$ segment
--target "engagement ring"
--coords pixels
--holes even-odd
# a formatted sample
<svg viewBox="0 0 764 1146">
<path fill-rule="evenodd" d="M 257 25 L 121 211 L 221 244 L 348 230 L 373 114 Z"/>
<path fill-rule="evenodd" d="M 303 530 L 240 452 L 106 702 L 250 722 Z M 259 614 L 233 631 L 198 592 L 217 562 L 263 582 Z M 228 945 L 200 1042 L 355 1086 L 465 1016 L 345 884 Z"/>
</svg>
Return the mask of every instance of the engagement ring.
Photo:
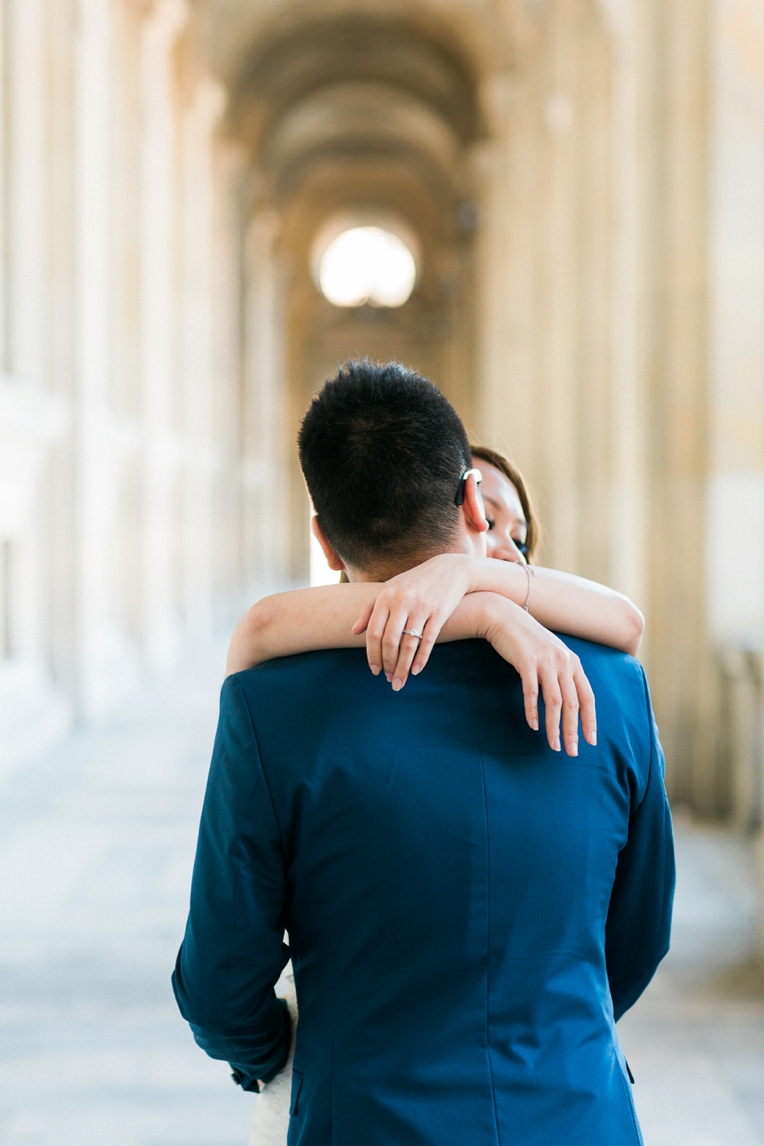
<svg viewBox="0 0 764 1146">
<path fill-rule="evenodd" d="M 419 640 L 423 639 L 421 634 L 416 629 L 410 628 L 403 628 L 403 633 L 414 637 Z"/>
</svg>

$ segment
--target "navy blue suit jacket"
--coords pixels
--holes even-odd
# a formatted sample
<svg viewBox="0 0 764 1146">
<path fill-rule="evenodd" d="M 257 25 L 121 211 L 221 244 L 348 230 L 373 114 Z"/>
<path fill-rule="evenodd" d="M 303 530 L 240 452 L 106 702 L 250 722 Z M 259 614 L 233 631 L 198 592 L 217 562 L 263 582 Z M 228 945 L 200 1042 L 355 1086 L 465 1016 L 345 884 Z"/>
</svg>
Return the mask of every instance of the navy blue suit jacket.
<svg viewBox="0 0 764 1146">
<path fill-rule="evenodd" d="M 567 639 L 582 661 L 597 696 L 598 747 L 582 744 L 578 759 L 554 752 L 525 722 L 519 676 L 482 641 L 438 645 L 425 672 L 396 695 L 383 678 L 370 675 L 363 650 L 338 650 L 278 659 L 227 679 L 201 824 L 188 925 L 173 979 L 178 1003 L 199 1044 L 213 1057 L 228 1060 L 249 1078 L 270 1078 L 285 1062 L 290 1035 L 288 1015 L 272 988 L 291 953 L 300 1008 L 289 1142 L 303 1146 L 466 1146 L 632 1145 L 641 1141 L 614 1022 L 642 993 L 668 947 L 674 872 L 670 817 L 663 784 L 663 762 L 643 670 L 635 660 L 607 648 Z"/>
</svg>

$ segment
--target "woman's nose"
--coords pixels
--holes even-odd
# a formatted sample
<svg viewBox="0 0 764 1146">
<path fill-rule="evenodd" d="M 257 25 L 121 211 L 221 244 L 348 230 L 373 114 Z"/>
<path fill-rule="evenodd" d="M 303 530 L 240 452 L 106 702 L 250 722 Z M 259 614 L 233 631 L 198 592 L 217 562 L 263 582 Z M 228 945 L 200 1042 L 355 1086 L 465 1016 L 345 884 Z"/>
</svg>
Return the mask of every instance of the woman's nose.
<svg viewBox="0 0 764 1146">
<path fill-rule="evenodd" d="M 513 562 L 519 562 L 525 564 L 525 558 L 511 537 L 497 538 L 496 544 L 491 556 L 497 559 Z"/>
</svg>

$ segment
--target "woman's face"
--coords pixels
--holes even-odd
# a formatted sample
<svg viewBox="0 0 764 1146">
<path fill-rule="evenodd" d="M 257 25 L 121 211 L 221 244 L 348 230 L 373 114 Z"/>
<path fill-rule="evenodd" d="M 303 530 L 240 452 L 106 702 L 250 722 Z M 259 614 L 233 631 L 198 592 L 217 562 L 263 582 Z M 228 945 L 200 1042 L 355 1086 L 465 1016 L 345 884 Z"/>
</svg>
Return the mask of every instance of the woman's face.
<svg viewBox="0 0 764 1146">
<path fill-rule="evenodd" d="M 527 523 L 517 491 L 514 485 L 501 471 L 478 457 L 474 462 L 484 476 L 480 487 L 482 494 L 486 518 L 489 524 L 489 529 L 486 535 L 487 556 L 515 562 L 524 560 L 524 548 L 527 535 Z"/>
</svg>

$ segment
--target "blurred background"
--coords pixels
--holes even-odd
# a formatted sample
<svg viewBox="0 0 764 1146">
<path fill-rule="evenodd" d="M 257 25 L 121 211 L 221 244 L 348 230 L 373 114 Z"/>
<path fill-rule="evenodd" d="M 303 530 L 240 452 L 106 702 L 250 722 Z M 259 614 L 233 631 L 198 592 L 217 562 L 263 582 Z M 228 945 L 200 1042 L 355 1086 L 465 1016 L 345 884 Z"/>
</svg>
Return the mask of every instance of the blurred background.
<svg viewBox="0 0 764 1146">
<path fill-rule="evenodd" d="M 667 782 L 679 825 L 680 879 L 675 952 L 622 1031 L 649 1146 L 764 1144 L 764 853 L 761 846 L 764 770 L 764 0 L 0 0 L 0 1027 L 0 1143 L 212 1146 L 245 1141 L 250 1104 L 192 1045 L 168 994 L 168 976 L 180 937 L 227 634 L 239 610 L 265 592 L 310 580 L 309 508 L 294 450 L 295 429 L 312 393 L 346 356 L 397 357 L 440 385 L 479 441 L 509 452 L 531 482 L 544 528 L 542 562 L 602 581 L 632 596 L 648 620 L 643 652 L 667 758 Z"/>
</svg>

